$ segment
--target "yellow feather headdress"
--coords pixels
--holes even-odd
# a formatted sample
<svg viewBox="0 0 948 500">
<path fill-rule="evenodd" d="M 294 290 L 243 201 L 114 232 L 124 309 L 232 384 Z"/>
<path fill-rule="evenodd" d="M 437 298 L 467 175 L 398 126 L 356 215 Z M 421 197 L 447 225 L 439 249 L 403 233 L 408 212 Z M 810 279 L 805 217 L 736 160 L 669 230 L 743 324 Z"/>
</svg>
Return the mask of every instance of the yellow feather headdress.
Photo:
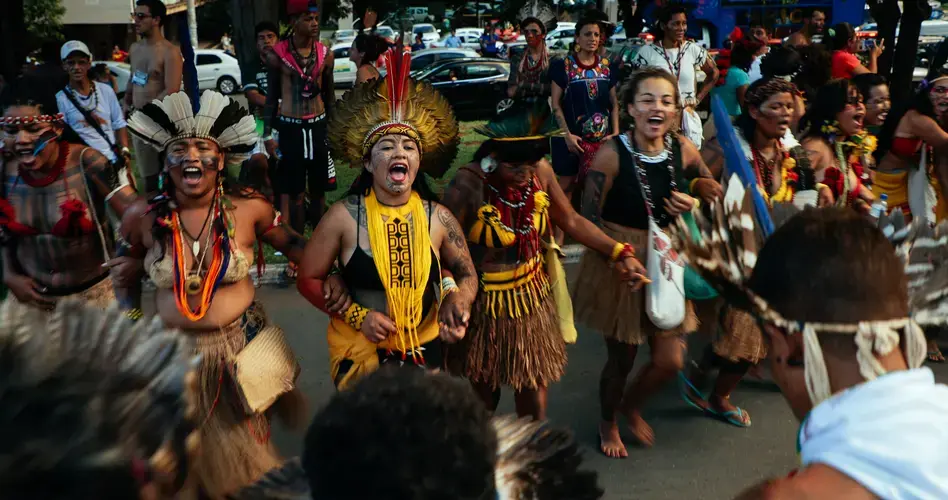
<svg viewBox="0 0 948 500">
<path fill-rule="evenodd" d="M 416 141 L 422 153 L 421 169 L 428 174 L 439 178 L 449 167 L 458 152 L 459 138 L 459 128 L 451 107 L 445 98 L 427 83 L 415 81 L 409 78 L 411 55 L 400 48 L 400 43 L 396 41 L 397 48 L 390 49 L 385 55 L 387 74 L 384 78 L 364 83 L 347 92 L 341 101 L 334 106 L 331 112 L 328 136 L 331 149 L 335 156 L 347 159 L 352 167 L 361 168 L 363 159 L 367 157 L 373 146 L 383 135 L 394 134 L 406 135 Z"/>
</svg>

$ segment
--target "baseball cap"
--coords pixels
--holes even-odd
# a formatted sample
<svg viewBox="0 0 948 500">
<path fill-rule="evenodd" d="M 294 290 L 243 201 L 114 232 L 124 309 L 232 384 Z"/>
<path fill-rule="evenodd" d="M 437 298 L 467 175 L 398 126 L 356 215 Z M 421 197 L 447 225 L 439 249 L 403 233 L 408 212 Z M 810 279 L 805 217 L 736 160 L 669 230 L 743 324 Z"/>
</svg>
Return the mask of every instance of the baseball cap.
<svg viewBox="0 0 948 500">
<path fill-rule="evenodd" d="M 92 56 L 91 52 L 86 44 L 80 41 L 73 40 L 65 43 L 62 47 L 60 52 L 61 54 L 61 59 L 64 60 L 71 54 L 74 52 L 78 52 L 87 55 L 91 60 Z"/>
<path fill-rule="evenodd" d="M 307 12 L 319 12 L 319 4 L 318 0 L 287 0 L 287 14 L 292 15 L 301 14 Z"/>
</svg>

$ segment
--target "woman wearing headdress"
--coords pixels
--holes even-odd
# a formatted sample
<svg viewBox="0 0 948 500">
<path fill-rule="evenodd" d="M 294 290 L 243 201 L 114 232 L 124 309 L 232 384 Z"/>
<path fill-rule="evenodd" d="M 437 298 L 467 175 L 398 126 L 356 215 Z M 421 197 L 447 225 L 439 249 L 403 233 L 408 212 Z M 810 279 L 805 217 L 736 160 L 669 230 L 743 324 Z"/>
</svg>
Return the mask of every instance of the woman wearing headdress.
<svg viewBox="0 0 948 500">
<path fill-rule="evenodd" d="M 547 32 L 556 21 L 555 12 L 546 4 L 539 0 L 531 0 L 519 11 L 520 23 L 520 32 L 524 35 L 527 45 L 526 50 L 519 56 L 512 58 L 510 66 L 511 70 L 508 81 L 507 96 L 528 109 L 538 100 L 545 102 L 551 93 L 551 84 L 549 76 L 550 58 L 545 39 Z"/>
<path fill-rule="evenodd" d="M 806 153 L 789 132 L 794 114 L 794 100 L 798 92 L 793 83 L 777 78 L 765 78 L 752 83 L 747 90 L 742 114 L 737 119 L 736 134 L 741 147 L 757 178 L 757 188 L 769 205 L 794 203 L 799 205 L 810 204 L 829 206 L 833 205 L 833 196 L 828 186 L 817 184 Z M 699 363 L 692 366 L 687 375 L 681 373 L 681 392 L 685 401 L 709 414 L 739 427 L 751 426 L 751 419 L 748 413 L 730 402 L 730 394 L 750 368 L 766 357 L 767 347 L 754 317 L 738 309 L 708 303 L 714 311 L 714 342 L 707 347 Z M 710 169 L 720 177 L 724 170 L 724 158 L 720 153 L 712 156 L 705 155 Z M 719 369 L 719 374 L 707 399 L 702 393 L 710 370 Z M 718 144 L 716 138 L 708 142 L 709 150 Z"/>
<path fill-rule="evenodd" d="M 551 151 L 554 171 L 559 177 L 560 186 L 567 195 L 571 196 L 575 186 L 580 184 L 599 148 L 609 138 L 619 134 L 619 111 L 615 85 L 616 81 L 609 59 L 600 56 L 599 52 L 604 40 L 604 27 L 599 16 L 587 15 L 576 24 L 573 50 L 565 58 L 554 60 L 550 65 L 549 76 L 553 84 L 551 88 L 551 104 L 563 137 L 551 138 Z"/>
<path fill-rule="evenodd" d="M 0 183 L 0 245 L 2 249 L 3 279 L 10 292 L 10 299 L 44 309 L 52 309 L 58 300 L 68 296 L 74 296 L 104 308 L 116 298 L 107 265 L 114 243 L 114 232 L 108 218 L 109 209 L 121 215 L 136 196 L 126 177 L 121 178 L 104 156 L 83 144 L 78 136 L 63 123 L 63 114 L 58 114 L 54 90 L 48 92 L 44 83 L 25 78 L 9 93 L 0 122 L 4 142 L 2 164 L 3 179 Z"/>
<path fill-rule="evenodd" d="M 801 141 L 809 156 L 812 167 L 816 172 L 816 181 L 828 186 L 832 190 L 836 206 L 849 206 L 861 212 L 867 213 L 875 197 L 870 190 L 871 180 L 869 169 L 863 159 L 876 149 L 876 139 L 865 131 L 863 120 L 866 112 L 863 98 L 858 89 L 847 80 L 833 80 L 820 88 L 810 101 L 808 111 L 801 120 L 801 128 L 806 130 Z"/>
<path fill-rule="evenodd" d="M 225 182 L 224 163 L 252 150 L 257 140 L 254 118 L 235 101 L 216 92 L 203 92 L 197 113 L 193 113 L 191 99 L 182 91 L 154 101 L 134 113 L 128 121 L 130 131 L 159 151 L 164 158 L 160 194 L 149 201 L 139 200 L 124 216 L 121 229 L 127 254 L 143 261 L 143 268 L 156 287 L 155 311 L 167 327 L 180 329 L 193 338 L 200 355 L 198 409 L 204 449 L 195 466 L 203 493 L 215 499 L 252 482 L 280 462 L 270 439 L 270 408 L 276 409 L 293 425 L 301 409 L 301 394 L 294 387 L 299 368 L 280 328 L 270 324 L 260 304 L 255 301 L 255 289 L 250 274 L 257 246 L 257 272 L 262 272 L 262 245 L 269 244 L 297 263 L 305 245 L 303 238 L 282 224 L 279 212 L 260 193 Z"/>
<path fill-rule="evenodd" d="M 548 387 L 562 376 L 567 360 L 564 336 L 572 336 L 557 319 L 569 300 L 562 277 L 557 274 L 551 227 L 559 226 L 574 239 L 612 262 L 625 280 L 640 281 L 645 270 L 633 255 L 631 246 L 616 241 L 575 211 L 557 183 L 552 169 L 544 157 L 548 151 L 548 137 L 557 131 L 546 102 L 539 102 L 526 114 L 511 112 L 503 114 L 478 131 L 488 138 L 474 155 L 474 163 L 461 168 L 445 194 L 445 203 L 458 219 L 472 251 L 481 286 L 473 307 L 467 334 L 458 346 L 451 346 L 448 353 L 448 369 L 469 378 L 489 411 L 496 410 L 502 385 L 514 389 L 517 415 L 545 419 Z M 562 287 L 562 298 L 556 296 L 557 286 Z M 573 330 L 571 316 L 565 328 Z"/>
<path fill-rule="evenodd" d="M 597 155 L 584 187 L 584 215 L 599 224 L 610 237 L 631 242 L 637 255 L 647 255 L 650 227 L 667 228 L 679 215 L 694 209 L 695 201 L 689 192 L 708 201 L 722 194 L 693 144 L 676 133 L 680 100 L 676 78 L 665 69 L 650 67 L 636 72 L 621 90 L 623 109 L 635 123 L 632 129 L 609 142 Z M 622 283 L 607 259 L 588 251 L 582 258 L 577 279 L 573 285 L 572 296 L 577 321 L 601 333 L 605 338 L 608 356 L 600 378 L 601 419 L 599 429 L 602 450 L 608 457 L 620 458 L 628 455 L 617 428 L 617 415 L 628 418 L 630 431 L 647 447 L 655 442 L 652 430 L 640 415 L 644 403 L 664 382 L 671 379 L 683 366 L 684 336 L 696 330 L 697 320 L 692 306 L 682 298 L 683 318 L 677 326 L 660 328 L 648 317 L 645 293 Z M 651 352 L 651 360 L 637 375 L 631 386 L 626 390 L 626 381 L 640 346 L 648 342 Z"/>
<path fill-rule="evenodd" d="M 137 499 L 141 498 L 196 500 L 198 495 L 190 476 L 192 462 L 197 456 L 202 442 L 197 432 L 195 356 L 187 338 L 178 332 L 165 330 L 157 320 L 150 323 L 131 321 L 115 306 L 105 310 L 77 299 L 63 300 L 51 315 L 13 300 L 0 305 L 0 346 L 4 367 L 0 380 L 0 418 L 3 422 L 0 479 L 4 498 L 83 499 Z"/>
<path fill-rule="evenodd" d="M 334 204 L 311 236 L 300 267 L 299 291 L 314 305 L 326 311 L 325 280 L 338 269 L 353 300 L 342 312 L 328 311 L 332 316 L 327 333 L 332 381 L 340 390 L 386 363 L 438 370 L 443 366 L 443 341 L 451 342 L 464 335 L 478 281 L 457 219 L 440 204 L 425 180 L 425 175 L 441 176 L 458 151 L 458 125 L 448 102 L 429 85 L 410 80 L 410 54 L 398 47 L 386 52 L 387 77 L 356 86 L 334 107 L 330 127 L 330 146 L 335 154 L 344 156 L 361 172 L 346 198 Z M 454 276 L 442 279 L 442 267 Z"/>
</svg>

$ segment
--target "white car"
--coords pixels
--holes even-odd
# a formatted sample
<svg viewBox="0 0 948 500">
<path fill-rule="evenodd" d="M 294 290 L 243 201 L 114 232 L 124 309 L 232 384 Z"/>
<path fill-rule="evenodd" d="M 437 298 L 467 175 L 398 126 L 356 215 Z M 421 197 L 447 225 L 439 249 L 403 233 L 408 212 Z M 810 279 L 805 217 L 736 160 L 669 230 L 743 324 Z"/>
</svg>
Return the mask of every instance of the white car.
<svg viewBox="0 0 948 500">
<path fill-rule="evenodd" d="M 195 53 L 199 90 L 215 89 L 226 95 L 232 94 L 241 88 L 242 83 L 240 68 L 237 59 L 221 50 L 217 49 L 197 49 Z"/>
<path fill-rule="evenodd" d="M 412 26 L 412 39 L 408 42 L 413 44 L 415 35 L 420 34 L 422 35 L 422 40 L 426 47 L 430 47 L 432 43 L 437 43 L 440 39 L 440 32 L 436 29 L 434 25 L 427 23 L 422 24 L 416 24 Z"/>
<path fill-rule="evenodd" d="M 351 44 L 358 34 L 356 30 L 350 29 L 344 29 L 342 30 L 337 30 L 333 35 L 332 40 L 333 44 L 344 44 L 346 43 Z"/>
<path fill-rule="evenodd" d="M 131 73 L 129 64 L 121 62 L 111 61 L 92 61 L 92 67 L 101 64 L 105 65 L 116 80 L 116 86 L 118 90 L 117 95 L 120 99 L 123 98 L 127 88 Z"/>
<path fill-rule="evenodd" d="M 334 59 L 333 76 L 334 86 L 346 88 L 352 86 L 356 80 L 357 72 L 357 68 L 354 62 L 349 59 L 349 55 L 352 43 L 337 43 L 331 47 Z"/>
<path fill-rule="evenodd" d="M 475 50 L 480 50 L 480 45 L 479 40 L 481 35 L 480 32 L 476 33 L 469 33 L 471 32 L 462 33 L 458 30 L 457 36 L 461 41 L 461 48 Z M 450 35 L 450 33 L 437 41 L 427 46 L 430 48 L 446 48 L 445 42 Z"/>
</svg>

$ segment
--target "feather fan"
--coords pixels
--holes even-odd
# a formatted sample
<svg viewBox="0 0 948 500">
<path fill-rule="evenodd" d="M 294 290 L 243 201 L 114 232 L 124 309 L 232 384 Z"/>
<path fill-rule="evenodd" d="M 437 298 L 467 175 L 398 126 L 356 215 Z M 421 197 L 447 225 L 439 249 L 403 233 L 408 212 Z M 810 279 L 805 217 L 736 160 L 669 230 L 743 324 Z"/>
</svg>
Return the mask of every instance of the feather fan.
<svg viewBox="0 0 948 500">
<path fill-rule="evenodd" d="M 580 500 L 601 498 L 603 491 L 598 487 L 596 473 L 580 470 L 581 456 L 573 436 L 568 430 L 555 428 L 545 421 L 533 421 L 528 418 L 519 419 L 513 415 L 493 418 L 492 424 L 497 435 L 498 447 L 495 477 L 498 500 L 509 500 L 528 498 L 567 498 Z"/>
</svg>

